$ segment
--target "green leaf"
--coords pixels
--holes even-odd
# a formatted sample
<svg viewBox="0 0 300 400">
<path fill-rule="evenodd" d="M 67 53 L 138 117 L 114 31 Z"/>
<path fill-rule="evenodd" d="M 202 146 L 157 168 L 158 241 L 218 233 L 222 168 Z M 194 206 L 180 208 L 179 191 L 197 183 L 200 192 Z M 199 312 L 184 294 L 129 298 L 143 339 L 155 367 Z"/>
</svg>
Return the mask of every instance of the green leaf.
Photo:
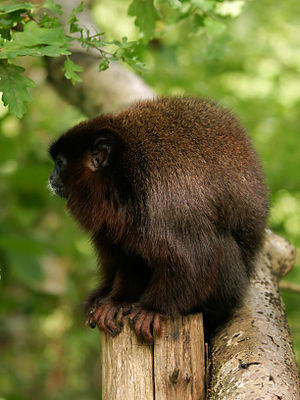
<svg viewBox="0 0 300 400">
<path fill-rule="evenodd" d="M 2 100 L 4 105 L 9 107 L 9 112 L 15 115 L 20 118 L 24 115 L 27 109 L 26 104 L 33 100 L 28 90 L 29 87 L 34 87 L 35 83 L 30 79 L 21 75 L 25 68 L 12 64 L 6 62 L 0 61 L 0 89 L 3 93 L 2 96 Z"/>
<path fill-rule="evenodd" d="M 77 23 L 79 20 L 76 14 L 81 13 L 84 9 L 84 4 L 82 1 L 77 7 L 73 9 L 66 23 L 70 25 L 70 33 L 78 32 L 82 32 L 82 30 Z"/>
<path fill-rule="evenodd" d="M 143 34 L 145 40 L 147 41 L 153 38 L 154 34 L 156 21 L 160 18 L 158 11 L 154 6 L 153 0 L 133 0 L 129 7 L 128 11 L 128 15 L 136 17 L 135 21 L 135 25 L 137 25 Z"/>
<path fill-rule="evenodd" d="M 0 15 L 5 14 L 11 13 L 16 11 L 31 10 L 32 10 L 38 6 L 31 3 L 17 3 L 15 4 L 9 4 L 0 6 Z"/>
<path fill-rule="evenodd" d="M 107 59 L 103 60 L 99 65 L 99 71 L 101 72 L 107 70 L 109 67 L 109 60 Z"/>
<path fill-rule="evenodd" d="M 39 26 L 41 27 L 50 29 L 57 28 L 61 27 L 62 25 L 58 18 L 56 17 L 51 16 L 47 14 L 44 14 L 42 18 L 39 21 Z"/>
<path fill-rule="evenodd" d="M 62 54 L 65 55 L 71 54 L 67 49 L 71 39 L 65 35 L 62 27 L 50 28 L 42 28 L 33 21 L 29 21 L 24 27 L 24 32 L 14 32 L 12 35 L 12 40 L 4 42 L 2 46 L 2 50 L 0 53 L 0 58 L 5 59 L 16 58 L 14 57 L 27 55 L 34 56 L 46 56 L 55 57 Z"/>
<path fill-rule="evenodd" d="M 61 15 L 62 15 L 62 10 L 61 12 L 62 6 L 53 2 L 55 1 L 53 0 L 46 0 L 43 6 L 44 7 L 48 9 L 54 13 Z"/>
<path fill-rule="evenodd" d="M 77 20 L 77 18 L 76 14 L 83 12 L 84 8 L 84 4 L 82 1 L 79 5 L 72 10 L 70 15 L 68 19 L 68 23 L 70 24 L 75 20 Z"/>
<path fill-rule="evenodd" d="M 68 57 L 67 58 L 63 66 L 63 70 L 67 79 L 71 79 L 71 81 L 73 85 L 77 82 L 82 82 L 82 80 L 78 75 L 76 72 L 80 72 L 84 69 L 82 67 L 75 63 Z"/>
</svg>

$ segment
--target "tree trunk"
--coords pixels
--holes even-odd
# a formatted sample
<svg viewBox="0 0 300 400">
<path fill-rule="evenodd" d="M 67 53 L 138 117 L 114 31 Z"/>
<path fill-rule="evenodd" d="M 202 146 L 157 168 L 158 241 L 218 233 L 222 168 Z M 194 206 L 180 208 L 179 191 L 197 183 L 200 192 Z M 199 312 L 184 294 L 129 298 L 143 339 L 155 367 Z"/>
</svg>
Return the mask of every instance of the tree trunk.
<svg viewBox="0 0 300 400">
<path fill-rule="evenodd" d="M 250 399 L 269 400 L 273 399 L 300 400 L 298 373 L 289 330 L 286 319 L 284 306 L 278 288 L 278 280 L 292 268 L 295 257 L 295 249 L 285 240 L 268 231 L 264 250 L 257 260 L 255 276 L 245 297 L 244 305 L 236 311 L 232 319 L 215 334 L 210 343 L 210 371 L 207 399 L 237 400 Z M 160 358 L 155 358 L 158 364 L 153 364 L 149 358 L 152 354 L 148 346 L 140 348 L 133 344 L 136 337 L 127 329 L 116 338 L 102 337 L 103 375 L 104 399 L 116 399 L 116 393 L 115 385 L 122 385 L 122 390 L 129 390 L 134 386 L 133 392 L 124 392 L 123 399 L 134 399 L 135 393 L 140 393 L 143 399 L 151 398 L 151 390 L 158 390 L 156 399 L 172 399 L 170 392 L 174 394 L 172 379 L 176 383 L 175 387 L 183 387 L 185 378 L 181 373 L 185 367 L 176 374 L 177 350 L 173 350 L 176 354 L 167 353 L 173 347 L 171 335 L 157 340 L 153 348 L 157 347 L 156 355 L 162 354 Z M 113 112 L 119 110 L 135 100 L 154 97 L 154 92 L 138 77 L 118 64 L 113 64 L 107 71 L 98 73 L 99 58 L 92 52 L 87 55 L 82 49 L 75 49 L 74 60 L 84 66 L 84 71 L 81 75 L 83 82 L 74 86 L 64 78 L 60 68 L 61 60 L 48 58 L 47 63 L 50 82 L 69 102 L 77 106 L 90 117 L 103 112 Z M 194 364 L 194 350 L 188 349 L 187 360 L 191 358 L 189 374 L 199 372 Z M 189 391 L 197 396 L 192 390 L 198 390 L 198 383 L 201 379 L 193 376 Z M 93 29 L 88 13 L 84 12 L 81 16 L 84 20 L 85 27 Z M 61 6 L 75 7 L 77 1 L 73 0 L 60 1 Z M 192 329 L 189 334 L 197 337 L 197 330 Z M 171 322 L 164 325 L 173 330 Z M 145 388 L 135 389 L 136 383 Z M 202 397 L 186 397 L 186 393 L 181 399 Z M 182 329 L 190 329 L 186 326 L 184 322 Z M 122 376 L 120 382 L 116 380 L 118 376 Z"/>
</svg>

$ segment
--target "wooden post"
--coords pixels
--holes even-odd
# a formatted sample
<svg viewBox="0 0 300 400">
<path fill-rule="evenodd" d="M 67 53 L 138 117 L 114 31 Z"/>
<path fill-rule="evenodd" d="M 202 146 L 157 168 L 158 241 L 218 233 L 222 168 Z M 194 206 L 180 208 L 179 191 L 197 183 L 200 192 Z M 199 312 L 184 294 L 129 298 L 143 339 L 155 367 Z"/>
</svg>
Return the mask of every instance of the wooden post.
<svg viewBox="0 0 300 400">
<path fill-rule="evenodd" d="M 153 345 L 142 344 L 138 342 L 136 336 L 130 328 L 128 320 L 124 321 L 124 328 L 121 334 L 114 338 L 101 333 L 102 383 L 102 400 L 203 400 L 205 396 L 205 358 L 202 313 L 185 317 L 180 317 L 174 320 L 167 320 L 162 322 L 162 337 L 156 337 Z"/>
</svg>

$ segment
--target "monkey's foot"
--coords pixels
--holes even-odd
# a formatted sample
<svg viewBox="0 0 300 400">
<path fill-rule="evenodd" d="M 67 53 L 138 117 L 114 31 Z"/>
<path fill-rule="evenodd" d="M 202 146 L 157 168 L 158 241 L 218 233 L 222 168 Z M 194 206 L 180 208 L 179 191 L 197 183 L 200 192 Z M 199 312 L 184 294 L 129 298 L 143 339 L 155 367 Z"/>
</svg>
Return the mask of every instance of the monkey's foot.
<svg viewBox="0 0 300 400">
<path fill-rule="evenodd" d="M 135 306 L 133 306 L 132 310 L 129 315 L 132 326 L 139 340 L 149 343 L 153 343 L 154 339 L 154 334 L 158 336 L 162 335 L 161 334 L 161 320 L 163 317 L 162 315 L 156 312 L 148 311 L 142 308 Z"/>
<path fill-rule="evenodd" d="M 122 320 L 124 315 L 126 315 L 130 311 L 128 306 L 123 307 L 119 305 L 118 306 L 111 303 L 104 303 L 99 305 L 90 311 L 90 314 L 86 322 L 86 324 L 93 328 L 97 325 L 99 329 L 109 334 L 114 337 L 120 333 L 123 327 L 123 322 Z"/>
</svg>

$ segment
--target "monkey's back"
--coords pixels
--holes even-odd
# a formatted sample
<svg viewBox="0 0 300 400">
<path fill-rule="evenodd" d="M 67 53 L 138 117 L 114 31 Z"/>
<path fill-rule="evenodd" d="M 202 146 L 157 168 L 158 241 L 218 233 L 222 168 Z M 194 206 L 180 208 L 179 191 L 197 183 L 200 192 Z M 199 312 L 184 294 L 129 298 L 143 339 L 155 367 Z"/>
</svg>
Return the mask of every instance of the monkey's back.
<svg viewBox="0 0 300 400">
<path fill-rule="evenodd" d="M 257 158 L 246 133 L 234 116 L 228 111 L 207 100 L 203 100 L 192 98 L 159 98 L 152 101 L 148 100 L 137 103 L 114 117 L 111 122 L 122 132 L 121 137 L 125 145 L 125 162 L 133 167 L 135 176 L 137 166 L 151 174 L 169 168 L 173 170 L 202 169 L 208 164 L 215 169 L 231 170 L 231 173 L 246 173 L 251 169 L 260 174 Z"/>
<path fill-rule="evenodd" d="M 165 197 L 166 207 L 170 208 L 175 199 L 176 207 L 187 201 L 191 206 L 195 201 L 200 207 L 203 197 L 212 197 L 212 204 L 219 201 L 232 202 L 231 207 L 236 206 L 239 202 L 256 204 L 257 212 L 260 208 L 267 209 L 266 191 L 263 175 L 255 152 L 252 147 L 250 139 L 235 117 L 228 111 L 210 101 L 192 98 L 159 98 L 152 101 L 148 100 L 137 103 L 114 117 L 112 123 L 117 126 L 125 145 L 124 160 L 124 166 L 137 190 L 142 188 L 148 191 L 150 197 L 159 195 L 160 209 Z M 228 198 L 224 199 L 225 194 Z"/>
<path fill-rule="evenodd" d="M 124 146 L 121 168 L 123 173 L 127 176 L 133 191 L 135 204 L 143 218 L 141 230 L 145 240 L 158 243 L 162 237 L 167 238 L 172 231 L 172 242 L 176 236 L 179 244 L 187 238 L 191 241 L 199 241 L 199 231 L 211 232 L 215 230 L 227 232 L 233 235 L 249 253 L 246 257 L 251 258 L 261 244 L 268 211 L 267 191 L 260 165 L 249 138 L 235 117 L 228 111 L 210 101 L 191 98 L 158 98 L 160 99 L 142 101 L 114 116 L 100 117 L 103 125 L 107 124 L 119 133 Z M 149 253 L 156 249 L 149 245 Z"/>
</svg>

